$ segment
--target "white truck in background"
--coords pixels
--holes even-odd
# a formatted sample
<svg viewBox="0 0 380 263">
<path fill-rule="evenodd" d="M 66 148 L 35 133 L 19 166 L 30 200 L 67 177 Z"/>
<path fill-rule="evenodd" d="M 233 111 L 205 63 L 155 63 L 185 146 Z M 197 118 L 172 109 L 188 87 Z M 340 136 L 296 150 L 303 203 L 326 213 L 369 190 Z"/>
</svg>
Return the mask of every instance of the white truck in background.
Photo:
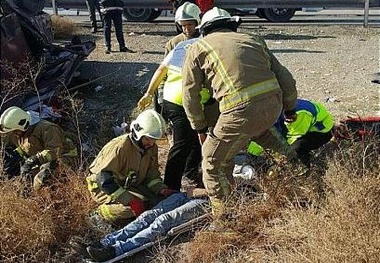
<svg viewBox="0 0 380 263">
<path fill-rule="evenodd" d="M 243 15 L 246 14 L 253 14 L 272 22 L 287 22 L 293 17 L 296 11 L 314 11 L 321 10 L 325 8 L 364 8 L 365 0 L 215 0 L 213 5 L 226 9 L 233 14 Z M 128 21 L 141 22 L 150 22 L 159 17 L 163 10 L 172 10 L 172 5 L 166 0 L 123 0 L 124 4 L 124 16 Z M 68 9 L 72 8 L 81 9 L 86 9 L 85 0 L 47 0 L 47 6 L 52 6 L 52 1 L 56 1 L 56 7 Z M 380 0 L 369 0 L 370 7 L 380 7 Z M 197 0 L 194 2 L 201 1 L 203 0 Z"/>
</svg>

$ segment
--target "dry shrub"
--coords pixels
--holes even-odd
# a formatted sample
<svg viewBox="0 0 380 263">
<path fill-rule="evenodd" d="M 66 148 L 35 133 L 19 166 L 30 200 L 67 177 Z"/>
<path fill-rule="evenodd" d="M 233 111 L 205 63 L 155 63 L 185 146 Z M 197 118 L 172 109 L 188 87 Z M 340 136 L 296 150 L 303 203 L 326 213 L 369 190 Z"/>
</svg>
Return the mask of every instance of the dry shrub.
<svg viewBox="0 0 380 263">
<path fill-rule="evenodd" d="M 380 197 L 380 177 L 366 176 L 362 178 L 353 178 L 344 173 L 339 172 L 335 174 L 329 173 L 326 179 L 328 185 L 332 191 L 326 194 L 326 203 L 318 208 L 313 207 L 307 210 L 289 209 L 284 210 L 281 217 L 272 222 L 273 225 L 265 229 L 263 234 L 267 237 L 266 242 L 260 247 L 252 248 L 252 253 L 256 255 L 255 259 L 259 262 L 380 262 L 380 207 L 379 203 Z"/>
<path fill-rule="evenodd" d="M 185 256 L 181 262 L 197 262 L 201 263 L 222 262 L 227 262 L 226 259 L 238 258 L 239 250 L 246 247 L 248 239 L 244 238 L 238 234 L 221 234 L 210 232 L 204 231 L 197 234 L 194 240 L 189 247 Z"/>
<path fill-rule="evenodd" d="M 75 25 L 73 21 L 67 18 L 62 16 L 52 15 L 51 17 L 54 36 L 55 39 L 70 39 L 75 32 Z"/>
<path fill-rule="evenodd" d="M 185 258 L 181 262 L 289 262 L 380 262 L 380 186 L 378 141 L 370 140 L 366 142 L 349 142 L 344 146 L 339 146 L 338 151 L 329 155 L 328 169 L 326 174 L 311 173 L 308 177 L 295 177 L 288 171 L 278 178 L 262 178 L 258 186 L 267 194 L 256 195 L 246 189 L 235 192 L 228 204 L 230 217 L 225 224 L 236 232 L 236 236 L 231 237 L 223 233 L 210 233 L 206 231 L 201 231 L 190 244 Z"/>
<path fill-rule="evenodd" d="M 91 203 L 84 181 L 84 174 L 78 175 L 68 170 L 66 171 L 61 171 L 59 179 L 53 181 L 51 185 L 36 192 L 28 193 L 26 197 L 24 192 L 25 188 L 19 181 L 5 181 L 0 184 L 1 197 L 0 198 L 0 231 L 2 234 L 0 237 L 0 249 L 3 262 L 47 262 L 51 261 L 53 256 L 61 249 L 67 246 L 67 242 L 70 237 L 74 235 L 84 235 L 89 228 L 86 219 Z"/>
</svg>

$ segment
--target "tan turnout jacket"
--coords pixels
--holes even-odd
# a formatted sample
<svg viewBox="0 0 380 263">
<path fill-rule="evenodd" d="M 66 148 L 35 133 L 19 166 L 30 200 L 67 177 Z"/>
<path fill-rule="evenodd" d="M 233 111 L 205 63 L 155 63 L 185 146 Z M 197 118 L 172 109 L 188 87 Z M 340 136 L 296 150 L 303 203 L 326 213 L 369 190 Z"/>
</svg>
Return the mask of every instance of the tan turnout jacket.
<svg viewBox="0 0 380 263">
<path fill-rule="evenodd" d="M 105 145 L 96 158 L 89 167 L 91 174 L 87 179 L 91 191 L 96 190 L 97 186 L 96 179 L 97 175 L 102 171 L 108 171 L 112 172 L 115 182 L 119 185 L 121 189 L 128 190 L 131 188 L 136 187 L 143 184 L 155 194 L 158 195 L 161 190 L 168 187 L 162 182 L 158 168 L 158 149 L 157 145 L 150 149 L 145 151 L 134 145 L 130 138 L 130 134 L 126 134 L 113 139 Z M 132 179 L 130 178 L 132 173 L 136 174 L 136 178 Z M 131 194 L 130 199 L 133 198 Z"/>
<path fill-rule="evenodd" d="M 260 37 L 233 32 L 227 29 L 222 29 L 206 36 L 190 46 L 187 52 L 183 70 L 183 104 L 193 129 L 200 130 L 207 126 L 200 101 L 199 94 L 202 87 L 212 87 L 210 91 L 213 96 L 220 104 L 220 111 L 225 112 L 229 111 L 246 103 L 254 98 L 260 99 L 260 95 L 273 93 L 276 94 L 281 90 L 283 95 L 283 106 L 285 110 L 289 110 L 294 109 L 296 105 L 297 93 L 294 79 L 291 74 L 275 57 L 268 49 L 264 41 Z"/>
<path fill-rule="evenodd" d="M 27 132 L 23 136 L 19 137 L 11 133 L 9 137 L 10 142 L 16 146 L 19 153 L 25 157 L 30 157 L 36 155 L 41 163 L 46 163 L 56 159 L 60 158 L 63 154 L 68 153 L 75 148 L 72 141 L 68 141 L 66 140 L 64 132 L 58 125 L 45 120 L 41 119 L 36 125 L 30 126 Z"/>
</svg>

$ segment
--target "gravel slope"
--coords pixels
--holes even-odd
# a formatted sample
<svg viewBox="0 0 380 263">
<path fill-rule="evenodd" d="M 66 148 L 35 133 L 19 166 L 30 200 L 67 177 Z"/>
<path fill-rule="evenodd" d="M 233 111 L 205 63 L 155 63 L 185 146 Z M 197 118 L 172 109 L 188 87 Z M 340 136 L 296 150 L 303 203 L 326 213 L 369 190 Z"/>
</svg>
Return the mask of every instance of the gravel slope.
<svg viewBox="0 0 380 263">
<path fill-rule="evenodd" d="M 379 111 L 379 85 L 372 83 L 373 74 L 380 71 L 379 51 L 380 47 L 380 30 L 376 28 L 365 29 L 360 26 L 322 26 L 260 27 L 248 24 L 242 24 L 240 31 L 250 33 L 260 34 L 265 38 L 269 47 L 283 65 L 288 67 L 296 79 L 300 97 L 325 102 L 327 106 L 338 119 L 348 115 L 369 115 Z M 119 70 L 111 76 L 96 82 L 104 88 L 98 92 L 89 94 L 87 98 L 95 104 L 93 108 L 90 104 L 88 109 L 109 110 L 114 111 L 115 120 L 127 115 L 136 104 L 137 100 L 145 90 L 153 73 L 163 57 L 163 48 L 167 40 L 174 36 L 173 27 L 157 24 L 146 24 L 142 25 L 124 26 L 125 37 L 128 46 L 137 52 L 133 54 L 114 52 L 109 55 L 104 54 L 102 34 L 98 33 L 94 38 L 97 45 L 96 49 L 83 64 L 80 69 L 84 77 L 95 78 Z M 117 42 L 113 37 L 113 49 L 118 50 Z"/>
</svg>

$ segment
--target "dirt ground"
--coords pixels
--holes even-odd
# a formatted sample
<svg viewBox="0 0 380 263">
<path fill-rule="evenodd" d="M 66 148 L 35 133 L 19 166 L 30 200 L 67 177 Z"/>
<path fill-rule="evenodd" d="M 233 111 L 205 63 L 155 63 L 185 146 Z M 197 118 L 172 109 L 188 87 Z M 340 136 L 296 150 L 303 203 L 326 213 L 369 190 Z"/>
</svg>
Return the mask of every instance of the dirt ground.
<svg viewBox="0 0 380 263">
<path fill-rule="evenodd" d="M 380 72 L 380 28 L 374 28 L 365 29 L 361 26 L 298 26 L 280 27 L 274 26 L 260 27 L 253 24 L 242 24 L 240 32 L 259 34 L 265 38 L 269 47 L 283 65 L 289 68 L 297 82 L 299 97 L 324 102 L 328 109 L 335 115 L 337 120 L 348 115 L 372 115 L 376 113 L 380 114 L 379 97 L 379 85 L 372 83 L 374 73 Z M 163 58 L 165 44 L 174 34 L 174 26 L 158 24 L 130 25 L 126 24 L 124 29 L 127 46 L 137 53 L 126 53 L 114 52 L 108 55 L 104 53 L 102 33 L 90 37 L 96 41 L 97 47 L 82 65 L 79 70 L 85 78 L 93 79 L 111 73 L 108 77 L 98 80 L 95 86 L 100 85 L 102 89 L 87 94 L 86 109 L 99 116 L 99 111 L 104 111 L 112 115 L 113 121 L 119 121 L 129 114 L 147 88 L 149 81 L 158 65 Z M 113 35 L 113 50 L 118 50 L 117 42 Z M 82 33 L 88 33 L 89 28 L 81 28 Z"/>
<path fill-rule="evenodd" d="M 358 115 L 362 116 L 380 114 L 380 86 L 371 82 L 374 78 L 373 74 L 380 71 L 380 28 L 365 29 L 360 26 L 274 26 L 260 27 L 253 24 L 242 24 L 240 32 L 259 34 L 265 38 L 269 47 L 283 65 L 289 68 L 297 82 L 299 97 L 323 102 L 338 120 L 349 115 L 353 116 Z M 146 90 L 151 77 L 164 55 L 164 45 L 175 33 L 173 26 L 158 24 L 130 25 L 126 24 L 124 30 L 127 46 L 137 53 L 119 53 L 116 38 L 113 34 L 113 52 L 107 56 L 104 52 L 103 37 L 101 32 L 95 35 L 89 35 L 89 28 L 78 28 L 84 38 L 95 40 L 97 45 L 96 49 L 79 68 L 83 78 L 92 79 L 105 77 L 96 81 L 91 88 L 79 92 L 84 104 L 82 117 L 85 124 L 84 132 L 108 132 L 111 138 L 113 136 L 111 126 L 124 120 L 128 120 L 130 115 L 138 100 Z M 127 262 L 143 262 L 141 257 L 134 257 Z M 161 147 L 160 156 L 164 157 L 168 147 Z M 97 143 L 101 146 L 106 142 L 98 138 Z"/>
</svg>

